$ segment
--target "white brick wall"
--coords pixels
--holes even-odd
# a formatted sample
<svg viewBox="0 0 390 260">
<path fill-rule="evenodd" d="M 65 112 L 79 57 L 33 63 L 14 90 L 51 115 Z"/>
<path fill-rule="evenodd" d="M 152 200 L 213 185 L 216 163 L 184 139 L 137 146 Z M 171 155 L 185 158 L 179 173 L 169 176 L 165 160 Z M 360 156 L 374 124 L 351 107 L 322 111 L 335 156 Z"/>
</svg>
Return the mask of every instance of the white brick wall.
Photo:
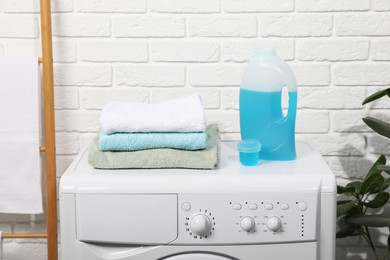
<svg viewBox="0 0 390 260">
<path fill-rule="evenodd" d="M 361 40 L 357 39 L 328 39 L 324 40 L 312 39 L 307 40 L 297 41 L 297 46 L 298 60 L 305 61 L 352 61 L 367 60 L 369 55 L 369 41 L 364 39 Z M 381 45 L 377 47 L 378 51 L 384 51 L 379 49 L 380 47 L 385 48 Z"/>
<path fill-rule="evenodd" d="M 220 44 L 215 41 L 206 41 L 192 40 L 188 41 L 178 40 L 170 40 L 166 41 L 151 41 L 151 56 L 152 60 L 159 62 L 218 62 L 220 59 Z"/>
<path fill-rule="evenodd" d="M 173 37 L 181 38 L 185 36 L 186 32 L 186 26 L 184 17 L 171 16 L 165 16 L 147 15 L 139 16 L 123 16 L 113 17 L 113 35 L 116 37 L 126 38 L 124 37 L 137 38 L 166 37 L 175 38 Z"/>
<path fill-rule="evenodd" d="M 275 47 L 279 56 L 289 63 L 296 76 L 299 87 L 299 98 L 296 130 L 299 137 L 310 138 L 323 155 L 338 178 L 338 182 L 345 183 L 349 180 L 364 177 L 372 161 L 381 153 L 389 154 L 390 142 L 372 132 L 360 119 L 365 116 L 372 115 L 390 121 L 388 114 L 390 103 L 385 100 L 364 107 L 360 104 L 366 96 L 380 89 L 390 87 L 390 0 L 181 0 L 52 0 L 53 18 L 53 45 L 55 69 L 55 95 L 57 142 L 57 168 L 59 177 L 77 153 L 81 151 L 97 133 L 100 110 L 110 100 L 155 103 L 197 92 L 201 94 L 208 121 L 219 123 L 222 139 L 239 139 L 238 88 L 244 68 L 256 47 Z M 40 55 L 39 0 L 0 0 L 0 55 Z M 5 260 L 19 260 L 26 259 L 33 255 L 36 260 L 46 259 L 45 240 L 12 240 L 5 243 Z M 10 232 L 44 230 L 44 216 L 10 215 L 0 214 L 0 229 Z M 361 255 L 363 260 L 367 251 L 363 239 L 339 240 L 338 259 L 354 259 L 352 255 Z"/>
<path fill-rule="evenodd" d="M 259 16 L 260 28 L 260 32 L 263 37 L 269 37 L 273 36 L 278 37 L 311 37 L 332 36 L 332 16 L 328 14 L 314 14 L 316 15 L 308 14 L 295 14 L 293 15 L 269 15 Z"/>
<path fill-rule="evenodd" d="M 223 1 L 224 11 L 228 13 L 243 13 L 248 12 L 252 13 L 265 12 L 290 12 L 294 10 L 294 1 L 292 0 L 244 0 L 240 1 L 230 0 Z"/>
<path fill-rule="evenodd" d="M 160 13 L 216 13 L 220 12 L 220 7 L 221 5 L 219 0 L 150 0 L 149 3 L 151 12 Z"/>
<path fill-rule="evenodd" d="M 84 13 L 119 13 L 142 13 L 146 12 L 146 4 L 147 6 L 146 0 L 134 0 L 130 1 L 126 0 L 77 0 L 77 11 Z"/>
<path fill-rule="evenodd" d="M 79 44 L 79 56 L 81 61 L 94 62 L 148 62 L 148 46 L 146 42 L 135 42 L 127 40 L 116 42 L 104 40 L 100 41 L 93 40 L 89 40 Z"/>
<path fill-rule="evenodd" d="M 221 16 L 211 15 L 209 16 L 196 16 L 188 18 L 188 33 L 190 37 L 247 37 L 249 38 L 257 36 L 257 22 L 255 16 L 246 16 L 248 15 L 238 16 L 231 15 Z"/>
</svg>

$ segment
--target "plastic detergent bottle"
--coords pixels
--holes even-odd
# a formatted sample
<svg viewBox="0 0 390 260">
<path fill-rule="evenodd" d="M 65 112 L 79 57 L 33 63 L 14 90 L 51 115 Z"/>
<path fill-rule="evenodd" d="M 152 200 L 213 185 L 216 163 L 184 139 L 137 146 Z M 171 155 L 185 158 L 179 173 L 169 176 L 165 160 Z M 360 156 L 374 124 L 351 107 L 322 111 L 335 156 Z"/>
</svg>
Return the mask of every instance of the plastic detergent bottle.
<svg viewBox="0 0 390 260">
<path fill-rule="evenodd" d="M 295 126 L 297 103 L 297 84 L 293 73 L 287 63 L 277 57 L 274 49 L 257 49 L 254 56 L 250 61 L 243 75 L 240 90 L 239 104 L 241 136 L 242 140 L 251 139 L 257 139 L 261 144 L 261 149 L 259 153 L 259 158 L 266 160 L 293 160 L 296 158 L 295 143 Z M 289 99 L 287 116 L 284 116 L 282 108 L 282 89 L 287 86 Z"/>
</svg>

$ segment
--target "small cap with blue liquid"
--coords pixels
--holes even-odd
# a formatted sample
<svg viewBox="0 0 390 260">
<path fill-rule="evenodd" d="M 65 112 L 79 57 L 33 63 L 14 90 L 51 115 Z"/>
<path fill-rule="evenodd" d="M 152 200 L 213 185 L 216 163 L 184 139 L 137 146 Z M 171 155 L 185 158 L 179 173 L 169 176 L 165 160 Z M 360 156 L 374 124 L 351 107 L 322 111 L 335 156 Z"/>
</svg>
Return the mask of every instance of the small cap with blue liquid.
<svg viewBox="0 0 390 260">
<path fill-rule="evenodd" d="M 259 140 L 253 139 L 247 139 L 240 142 L 239 142 L 237 147 L 238 147 L 240 163 L 245 166 L 254 166 L 258 164 L 259 160 L 259 153 L 261 149 L 261 144 Z"/>
</svg>

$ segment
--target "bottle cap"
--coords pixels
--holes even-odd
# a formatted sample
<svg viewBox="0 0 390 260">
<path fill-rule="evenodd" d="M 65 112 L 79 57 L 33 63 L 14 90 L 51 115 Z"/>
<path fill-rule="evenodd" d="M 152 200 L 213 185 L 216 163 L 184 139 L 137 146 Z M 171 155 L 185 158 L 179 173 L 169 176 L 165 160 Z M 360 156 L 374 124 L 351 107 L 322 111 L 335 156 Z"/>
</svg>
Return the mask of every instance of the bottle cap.
<svg viewBox="0 0 390 260">
<path fill-rule="evenodd" d="M 274 48 L 259 48 L 255 50 L 255 55 L 259 57 L 263 57 L 276 56 L 276 52 Z"/>
<path fill-rule="evenodd" d="M 245 139 L 238 143 L 238 148 L 239 152 L 250 153 L 255 152 L 259 152 L 261 149 L 261 142 L 260 144 L 259 140 L 253 139 Z"/>
</svg>

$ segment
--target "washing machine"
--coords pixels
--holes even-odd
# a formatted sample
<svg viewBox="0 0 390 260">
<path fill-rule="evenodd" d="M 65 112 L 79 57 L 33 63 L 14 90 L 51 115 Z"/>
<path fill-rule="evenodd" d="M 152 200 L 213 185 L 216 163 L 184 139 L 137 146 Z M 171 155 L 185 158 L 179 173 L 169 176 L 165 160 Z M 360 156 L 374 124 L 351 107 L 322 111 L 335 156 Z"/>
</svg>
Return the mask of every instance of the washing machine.
<svg viewBox="0 0 390 260">
<path fill-rule="evenodd" d="M 60 179 L 60 216 L 62 260 L 261 260 L 334 260 L 335 255 L 336 186 L 335 177 L 319 153 L 307 142 L 297 141 L 297 159 L 293 161 L 261 161 L 258 166 L 248 167 L 240 165 L 236 142 L 222 142 L 220 146 L 220 164 L 215 170 L 161 169 L 100 170 L 92 168 L 88 163 L 88 151 L 83 152 L 73 162 Z"/>
</svg>

